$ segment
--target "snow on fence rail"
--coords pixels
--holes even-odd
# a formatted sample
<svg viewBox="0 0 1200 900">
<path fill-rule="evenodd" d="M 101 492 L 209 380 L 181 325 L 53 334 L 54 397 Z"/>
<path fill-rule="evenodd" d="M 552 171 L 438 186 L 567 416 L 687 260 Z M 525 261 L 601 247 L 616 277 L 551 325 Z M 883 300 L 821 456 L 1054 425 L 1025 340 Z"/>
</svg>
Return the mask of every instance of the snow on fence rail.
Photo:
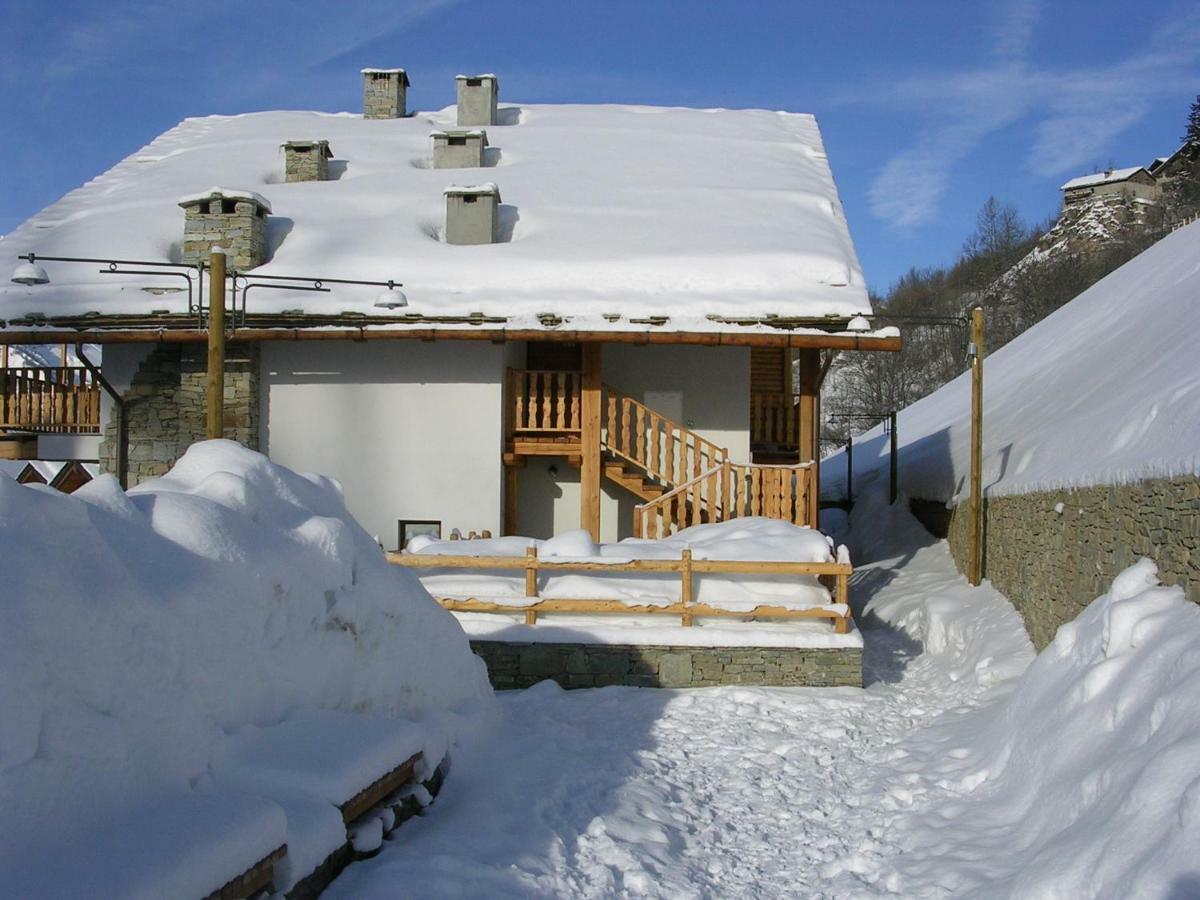
<svg viewBox="0 0 1200 900">
<path fill-rule="evenodd" d="M 637 559 L 626 561 L 569 560 L 547 561 L 539 558 L 537 546 L 529 546 L 524 557 L 451 555 L 396 552 L 386 554 L 390 563 L 413 569 L 524 570 L 526 604 L 513 604 L 471 598 L 434 597 L 447 610 L 465 612 L 509 613 L 524 612 L 526 625 L 536 624 L 539 613 L 622 614 L 658 614 L 679 615 L 682 626 L 691 626 L 695 617 L 724 617 L 785 619 L 824 618 L 832 620 L 836 634 L 848 634 L 851 620 L 848 595 L 849 578 L 853 571 L 851 563 L 693 559 L 691 549 L 683 548 L 680 559 Z M 693 578 L 697 574 L 740 574 L 760 576 L 807 576 L 833 580 L 833 604 L 803 608 L 764 604 L 750 609 L 727 609 L 713 604 L 695 602 Z M 621 599 L 571 598 L 543 598 L 538 591 L 538 576 L 542 573 L 599 572 L 606 574 L 676 573 L 681 581 L 679 601 L 665 605 L 631 603 Z"/>
</svg>

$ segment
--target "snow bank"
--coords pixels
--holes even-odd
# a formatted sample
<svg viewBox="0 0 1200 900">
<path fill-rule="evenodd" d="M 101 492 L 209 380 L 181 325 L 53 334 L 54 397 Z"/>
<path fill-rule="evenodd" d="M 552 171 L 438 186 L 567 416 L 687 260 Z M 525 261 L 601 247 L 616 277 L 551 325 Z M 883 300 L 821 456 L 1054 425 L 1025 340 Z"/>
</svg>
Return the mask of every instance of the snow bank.
<svg viewBox="0 0 1200 900">
<path fill-rule="evenodd" d="M 1200 367 L 1195 362 L 1194 336 L 1200 329 L 1200 222 L 1169 235 L 985 360 L 985 432 L 983 484 L 991 496 L 1200 474 Z M 966 374 L 900 412 L 898 423 L 901 485 L 911 497 L 958 502 L 968 492 L 970 381 Z M 855 484 L 865 489 L 871 480 L 886 478 L 888 443 L 878 427 L 855 439 Z M 822 496 L 844 496 L 845 458 L 840 452 L 822 465 Z"/>
<path fill-rule="evenodd" d="M 736 317 L 847 317 L 870 309 L 867 292 L 816 121 L 812 116 L 762 110 L 708 110 L 609 105 L 505 105 L 499 114 L 509 125 L 489 128 L 489 165 L 477 180 L 497 182 L 503 195 L 500 217 L 505 243 L 456 247 L 441 240 L 445 214 L 444 188 L 464 174 L 431 168 L 430 131 L 456 127 L 456 107 L 383 122 L 356 115 L 290 111 L 187 119 L 123 161 L 30 219 L 2 240 L 10 259 L 19 253 L 157 260 L 177 259 L 184 217 L 176 202 L 217 182 L 237 191 L 261 193 L 274 207 L 267 226 L 272 258 L 255 272 L 403 281 L 410 314 L 457 315 L 477 312 L 506 317 L 512 327 L 543 328 L 538 313 L 569 317 L 574 327 L 643 331 L 651 327 L 628 319 L 669 315 L 671 329 L 737 330 L 705 319 L 708 313 Z M 155 309 L 185 310 L 186 294 L 147 293 L 141 288 L 178 287 L 175 280 L 158 277 L 100 277 L 87 266 L 51 265 L 51 284 L 32 288 L 0 283 L 0 319 L 27 313 L 147 313 Z M 265 291 L 250 300 L 250 311 L 358 312 L 375 317 L 379 289 L 327 284 L 330 294 Z M 315 135 L 330 142 L 336 179 L 322 183 L 283 183 L 282 141 Z"/>
<path fill-rule="evenodd" d="M 617 564 L 641 559 L 680 560 L 684 548 L 691 548 L 694 559 L 744 561 L 834 562 L 831 541 L 817 530 L 761 517 L 747 517 L 721 523 L 697 525 L 660 540 L 629 538 L 616 543 L 595 544 L 585 530 L 570 531 L 544 541 L 521 537 L 463 541 L 436 541 L 419 537 L 408 545 L 411 553 L 442 555 L 495 556 L 524 556 L 527 547 L 537 546 L 539 559 Z M 694 600 L 728 610 L 749 610 L 760 605 L 776 605 L 799 609 L 831 605 L 830 592 L 813 576 L 759 576 L 702 574 L 694 576 Z M 673 573 L 636 575 L 583 573 L 541 575 L 538 592 L 543 599 L 613 599 L 636 605 L 669 605 L 680 600 L 680 576 Z M 494 574 L 445 569 L 418 570 L 422 583 L 434 596 L 469 597 L 516 605 L 526 605 L 524 574 L 520 571 Z"/>
<path fill-rule="evenodd" d="M 1097 599 L 1074 621 L 1061 627 L 1053 642 L 1032 663 L 1004 701 L 964 715 L 948 717 L 910 743 L 909 785 L 938 794 L 938 802 L 901 826 L 910 834 L 898 867 L 909 885 L 934 882 L 953 896 L 1016 896 L 1030 898 L 1121 896 L 1192 897 L 1200 890 L 1195 848 L 1200 847 L 1200 608 L 1186 600 L 1181 588 L 1161 586 L 1154 563 L 1144 558 L 1116 578 L 1108 594 Z"/>
<path fill-rule="evenodd" d="M 411 575 L 388 565 L 378 547 L 347 513 L 337 486 L 325 478 L 299 475 L 229 441 L 213 441 L 193 446 L 168 475 L 123 494 L 112 477 L 102 476 L 70 496 L 0 478 L 0 831 L 0 880 L 6 883 L 57 871 L 62 844 L 87 844 L 115 817 L 125 816 L 149 831 L 160 826 L 144 809 L 159 796 L 191 798 L 212 783 L 210 765 L 230 752 L 228 740 L 250 726 L 271 726 L 308 709 L 367 711 L 416 721 L 426 745 L 443 749 L 449 712 L 490 696 L 483 665 L 471 654 L 458 623 L 434 604 Z M 87 882 L 103 894 L 119 882 Z"/>
</svg>

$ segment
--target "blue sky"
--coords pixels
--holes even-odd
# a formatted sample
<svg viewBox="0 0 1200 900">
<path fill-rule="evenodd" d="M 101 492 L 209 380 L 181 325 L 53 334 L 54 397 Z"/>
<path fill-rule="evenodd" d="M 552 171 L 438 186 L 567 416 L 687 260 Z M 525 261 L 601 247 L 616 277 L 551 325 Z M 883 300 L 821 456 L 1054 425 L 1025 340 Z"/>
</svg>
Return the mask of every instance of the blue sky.
<svg viewBox="0 0 1200 900">
<path fill-rule="evenodd" d="M 786 109 L 817 114 L 867 278 L 880 291 L 908 268 L 951 261 L 989 194 L 1014 203 L 1028 220 L 1042 220 L 1056 211 L 1061 181 L 1106 165 L 1143 164 L 1176 148 L 1190 103 L 1200 90 L 1200 4 L 1003 0 L 999 2 L 699 2 L 524 0 L 392 0 L 385 2 L 258 0 L 189 2 L 0 0 L 4 24 L 0 31 L 0 234 L 129 154 L 186 116 L 286 108 L 359 110 L 361 66 L 405 66 L 413 79 L 409 107 L 436 109 L 453 102 L 454 73 L 492 70 L 501 76 L 502 99 L 520 102 L 609 102 Z"/>
</svg>

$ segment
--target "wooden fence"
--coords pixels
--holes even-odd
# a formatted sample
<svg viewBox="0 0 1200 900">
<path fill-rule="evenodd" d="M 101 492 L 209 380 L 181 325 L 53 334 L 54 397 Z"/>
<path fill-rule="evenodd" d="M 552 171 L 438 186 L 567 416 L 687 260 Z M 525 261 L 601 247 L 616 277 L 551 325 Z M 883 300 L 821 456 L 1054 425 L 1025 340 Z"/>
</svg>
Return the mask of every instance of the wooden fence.
<svg viewBox="0 0 1200 900">
<path fill-rule="evenodd" d="M 0 428 L 49 433 L 100 433 L 100 390 L 94 376 L 85 367 L 11 367 L 0 369 Z"/>
<path fill-rule="evenodd" d="M 546 561 L 539 558 L 536 547 L 529 547 L 524 557 L 496 556 L 458 556 L 397 552 L 386 554 L 389 562 L 412 569 L 449 569 L 477 571 L 524 571 L 526 604 L 510 605 L 476 599 L 436 598 L 443 607 L 452 611 L 498 613 L 524 613 L 526 624 L 536 624 L 539 613 L 626 614 L 659 614 L 679 616 L 683 626 L 691 626 L 695 617 L 715 617 L 749 619 L 765 618 L 785 620 L 823 618 L 832 620 L 836 634 L 849 632 L 849 578 L 853 571 L 851 564 L 759 561 L 694 560 L 690 549 L 684 549 L 679 560 L 646 559 L 617 563 L 590 561 Z M 694 578 L 695 574 L 724 574 L 810 576 L 832 581 L 834 602 L 843 606 L 844 612 L 820 608 L 794 609 L 763 604 L 747 611 L 730 610 L 694 601 Z M 667 605 L 632 605 L 620 600 L 605 599 L 541 598 L 538 592 L 538 579 L 542 573 L 587 572 L 618 575 L 661 573 L 674 573 L 680 576 L 680 600 Z"/>
</svg>

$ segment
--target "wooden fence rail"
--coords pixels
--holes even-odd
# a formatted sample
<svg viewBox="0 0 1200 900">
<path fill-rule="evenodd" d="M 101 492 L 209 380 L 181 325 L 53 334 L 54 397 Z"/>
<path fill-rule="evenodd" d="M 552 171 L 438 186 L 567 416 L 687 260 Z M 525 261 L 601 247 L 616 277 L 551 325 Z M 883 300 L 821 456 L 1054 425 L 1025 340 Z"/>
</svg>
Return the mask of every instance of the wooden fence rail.
<svg viewBox="0 0 1200 900">
<path fill-rule="evenodd" d="M 634 532 L 637 537 L 659 539 L 696 524 L 718 522 L 746 516 L 763 516 L 803 526 L 818 527 L 813 518 L 814 467 L 807 463 L 795 466 L 740 465 L 724 461 L 655 500 L 634 507 Z"/>
<path fill-rule="evenodd" d="M 537 547 L 528 547 L 524 557 L 498 556 L 465 556 L 395 552 L 386 554 L 390 563 L 413 569 L 459 569 L 479 571 L 524 571 L 525 595 L 531 602 L 525 605 L 509 605 L 474 599 L 436 598 L 443 607 L 453 611 L 500 613 L 524 613 L 526 624 L 536 624 L 539 613 L 563 612 L 593 614 L 656 614 L 679 615 L 684 626 L 691 626 L 695 617 L 798 619 L 823 618 L 832 620 L 836 634 L 848 633 L 851 619 L 849 609 L 849 579 L 854 569 L 847 563 L 809 563 L 774 561 L 694 560 L 690 549 L 684 549 L 679 560 L 642 559 L 625 562 L 569 561 L 548 561 L 538 558 Z M 843 606 L 844 611 L 819 608 L 800 609 L 763 605 L 747 611 L 724 609 L 694 601 L 694 578 L 695 574 L 727 574 L 812 576 L 833 581 L 834 602 Z M 621 600 L 560 598 L 542 599 L 538 593 L 538 576 L 548 572 L 587 572 L 612 574 L 678 573 L 681 580 L 679 601 L 665 606 L 628 604 Z"/>
<path fill-rule="evenodd" d="M 93 375 L 85 367 L 0 367 L 0 428 L 53 433 L 100 433 L 100 389 Z"/>
</svg>

